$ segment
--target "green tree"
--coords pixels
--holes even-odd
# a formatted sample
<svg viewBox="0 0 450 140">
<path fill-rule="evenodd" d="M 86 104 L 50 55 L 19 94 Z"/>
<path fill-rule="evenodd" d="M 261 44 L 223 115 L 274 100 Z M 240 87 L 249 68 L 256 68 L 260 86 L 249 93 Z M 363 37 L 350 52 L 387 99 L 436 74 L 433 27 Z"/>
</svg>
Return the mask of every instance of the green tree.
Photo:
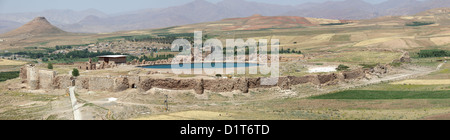
<svg viewBox="0 0 450 140">
<path fill-rule="evenodd" d="M 47 69 L 48 68 L 49 69 L 53 69 L 53 67 L 52 63 L 48 63 Z"/>
<path fill-rule="evenodd" d="M 77 77 L 80 75 L 78 69 L 74 68 L 76 69 L 73 69 L 72 74 L 72 76 Z"/>
</svg>

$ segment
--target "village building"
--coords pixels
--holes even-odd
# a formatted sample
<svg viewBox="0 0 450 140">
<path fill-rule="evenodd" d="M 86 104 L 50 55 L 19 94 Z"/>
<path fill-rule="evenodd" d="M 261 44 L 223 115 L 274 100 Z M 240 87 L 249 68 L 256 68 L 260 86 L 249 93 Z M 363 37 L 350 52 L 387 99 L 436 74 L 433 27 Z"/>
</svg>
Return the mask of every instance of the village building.
<svg viewBox="0 0 450 140">
<path fill-rule="evenodd" d="M 102 56 L 98 56 L 99 59 L 97 60 L 101 63 L 105 62 L 108 63 L 113 62 L 115 64 L 126 64 L 127 62 L 127 55 L 106 55 Z"/>
</svg>

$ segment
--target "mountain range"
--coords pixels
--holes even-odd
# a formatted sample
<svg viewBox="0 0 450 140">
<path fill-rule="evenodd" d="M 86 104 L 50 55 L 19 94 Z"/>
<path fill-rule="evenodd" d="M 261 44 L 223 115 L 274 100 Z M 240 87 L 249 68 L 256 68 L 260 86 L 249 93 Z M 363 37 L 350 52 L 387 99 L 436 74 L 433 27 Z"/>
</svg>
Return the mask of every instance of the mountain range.
<svg viewBox="0 0 450 140">
<path fill-rule="evenodd" d="M 450 7 L 450 0 L 427 0 L 423 1 L 413 0 L 390 0 L 377 4 L 368 3 L 362 0 L 329 1 L 322 3 L 307 3 L 299 5 L 293 5 L 289 6 L 256 2 L 252 2 L 243 0 L 226 0 L 216 3 L 211 3 L 204 0 L 197 0 L 183 5 L 159 9 L 142 9 L 114 15 L 108 15 L 95 9 L 91 9 L 83 11 L 63 10 L 49 10 L 41 12 L 30 13 L 0 14 L 0 33 L 4 33 L 21 26 L 35 17 L 44 16 L 57 27 L 69 32 L 86 32 L 90 33 L 111 32 L 126 30 L 133 30 L 155 28 L 159 28 L 197 23 L 215 21 L 228 18 L 248 17 L 255 14 L 259 14 L 265 16 L 294 16 L 333 19 L 346 19 L 350 20 L 365 19 L 369 19 L 382 16 L 389 16 L 412 15 L 430 9 L 444 7 Z"/>
</svg>

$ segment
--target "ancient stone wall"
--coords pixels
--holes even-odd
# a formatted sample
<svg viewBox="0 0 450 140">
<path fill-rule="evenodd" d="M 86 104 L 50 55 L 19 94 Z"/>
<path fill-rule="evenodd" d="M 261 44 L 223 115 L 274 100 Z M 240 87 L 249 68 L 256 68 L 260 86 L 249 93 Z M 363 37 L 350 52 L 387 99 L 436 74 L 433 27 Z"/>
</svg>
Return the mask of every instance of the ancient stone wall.
<svg viewBox="0 0 450 140">
<path fill-rule="evenodd" d="M 27 67 L 27 81 L 29 86 L 31 90 L 34 90 L 39 89 L 39 74 L 37 68 L 33 67 Z"/>
<path fill-rule="evenodd" d="M 66 75 L 59 75 L 57 76 L 56 76 L 53 83 L 54 87 L 54 88 L 59 89 L 66 89 L 72 86 L 73 82 L 72 80 L 73 80 L 72 76 Z"/>
<path fill-rule="evenodd" d="M 344 77 L 344 79 L 348 80 L 362 78 L 365 76 L 364 70 L 362 69 L 355 69 L 357 70 L 347 71 L 343 72 L 342 74 Z"/>
<path fill-rule="evenodd" d="M 90 78 L 86 76 L 80 76 L 76 78 L 75 83 L 75 87 L 78 89 L 89 89 L 89 86 Z"/>
<path fill-rule="evenodd" d="M 114 91 L 114 87 L 115 81 L 112 77 L 90 77 L 89 79 L 88 86 L 89 84 L 88 89 L 94 91 Z"/>
<path fill-rule="evenodd" d="M 294 85 L 304 84 L 309 83 L 322 86 L 337 84 L 342 81 L 358 79 L 366 77 L 367 75 L 382 74 L 387 73 L 390 68 L 388 65 L 380 65 L 370 69 L 359 69 L 337 73 L 317 75 L 310 75 L 298 77 L 294 76 L 282 77 L 278 77 L 278 82 L 273 85 L 264 85 L 264 82 L 270 81 L 273 79 L 255 78 L 245 78 L 223 79 L 175 79 L 169 78 L 161 79 L 153 78 L 146 76 L 136 76 L 138 75 L 113 77 L 109 76 L 80 76 L 76 78 L 69 75 L 56 75 L 56 71 L 44 70 L 38 70 L 34 67 L 31 66 L 21 69 L 21 78 L 26 78 L 31 90 L 42 89 L 65 89 L 71 86 L 75 86 L 79 89 L 84 89 L 92 91 L 107 91 L 114 92 L 123 91 L 132 88 L 137 88 L 142 91 L 147 91 L 153 88 L 158 88 L 176 90 L 193 90 L 198 94 L 203 94 L 205 90 L 216 92 L 223 92 L 240 91 L 244 93 L 248 93 L 249 89 L 279 87 L 284 90 L 288 90 Z"/>
<path fill-rule="evenodd" d="M 55 71 L 47 70 L 39 70 L 39 77 L 38 75 L 39 79 L 39 88 L 44 89 L 53 89 L 54 87 L 53 82 L 56 76 L 56 72 Z"/>
<path fill-rule="evenodd" d="M 27 81 L 27 71 L 28 65 L 24 65 L 26 66 L 21 67 L 19 75 L 19 77 L 22 81 L 24 83 L 28 82 Z"/>
</svg>

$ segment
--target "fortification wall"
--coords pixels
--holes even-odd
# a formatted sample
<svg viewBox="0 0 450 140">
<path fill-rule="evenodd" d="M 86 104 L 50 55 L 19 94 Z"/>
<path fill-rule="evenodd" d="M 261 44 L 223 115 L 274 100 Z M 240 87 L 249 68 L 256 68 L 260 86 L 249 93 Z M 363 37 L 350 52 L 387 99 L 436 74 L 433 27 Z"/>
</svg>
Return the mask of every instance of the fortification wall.
<svg viewBox="0 0 450 140">
<path fill-rule="evenodd" d="M 22 81 L 22 83 L 26 83 L 27 81 L 27 71 L 28 65 L 24 65 L 26 66 L 21 67 L 19 75 L 19 77 Z"/>
<path fill-rule="evenodd" d="M 44 89 L 53 89 L 54 87 L 53 82 L 56 76 L 56 72 L 55 71 L 45 70 L 39 70 L 39 77 L 38 75 L 39 81 L 39 88 Z"/>
<path fill-rule="evenodd" d="M 78 89 L 87 89 L 89 90 L 90 77 L 82 76 L 78 77 L 77 77 L 75 81 L 75 87 Z"/>
<path fill-rule="evenodd" d="M 39 75 L 38 70 L 34 67 L 27 67 L 27 81 L 29 86 L 31 90 L 34 90 L 39 89 Z"/>
<path fill-rule="evenodd" d="M 88 89 L 94 91 L 114 91 L 115 80 L 113 78 L 109 77 L 90 77 L 89 80 L 88 85 Z M 77 83 L 78 79 L 76 82 Z"/>
<path fill-rule="evenodd" d="M 378 66 L 372 69 L 359 69 L 337 73 L 317 75 L 309 75 L 300 77 L 292 76 L 278 78 L 278 82 L 273 85 L 264 85 L 265 83 L 274 81 L 274 79 L 260 78 L 246 78 L 224 79 L 175 79 L 169 78 L 161 79 L 153 78 L 146 76 L 139 76 L 135 75 L 131 76 L 108 77 L 102 76 L 82 76 L 75 78 L 69 75 L 56 75 L 56 72 L 47 70 L 38 70 L 32 66 L 21 69 L 21 78 L 26 78 L 31 90 L 40 89 L 65 89 L 71 86 L 75 86 L 80 89 L 84 89 L 92 91 L 107 91 L 114 92 L 123 91 L 132 88 L 137 88 L 142 91 L 147 91 L 153 88 L 159 88 L 175 90 L 193 90 L 198 94 L 203 94 L 205 90 L 216 92 L 223 92 L 240 91 L 244 93 L 248 93 L 250 89 L 279 87 L 284 90 L 288 90 L 294 85 L 310 83 L 317 85 L 330 85 L 337 84 L 342 81 L 363 78 L 368 74 L 382 74 L 388 72 L 389 66 Z"/>
<path fill-rule="evenodd" d="M 172 78 L 160 79 L 146 78 L 140 82 L 139 83 L 138 88 L 142 91 L 146 91 L 155 88 L 171 89 L 176 90 L 195 90 L 197 93 L 202 94 L 204 90 L 203 80 L 201 79 L 170 79 Z"/>
<path fill-rule="evenodd" d="M 53 83 L 54 87 L 54 88 L 59 89 L 66 89 L 70 87 L 70 85 L 71 87 L 73 83 L 72 78 L 72 76 L 66 75 L 60 75 L 56 76 Z"/>
</svg>

